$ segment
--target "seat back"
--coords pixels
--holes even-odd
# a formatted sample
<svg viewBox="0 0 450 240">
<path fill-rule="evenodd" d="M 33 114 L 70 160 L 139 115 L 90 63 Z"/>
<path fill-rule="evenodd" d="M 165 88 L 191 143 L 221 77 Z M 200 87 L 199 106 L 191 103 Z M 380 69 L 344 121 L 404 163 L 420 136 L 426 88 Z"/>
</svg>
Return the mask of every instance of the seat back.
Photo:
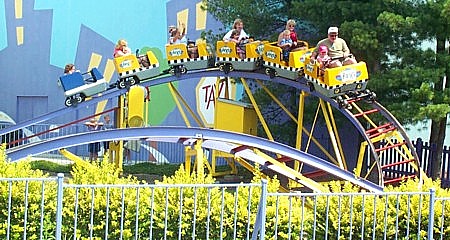
<svg viewBox="0 0 450 240">
<path fill-rule="evenodd" d="M 99 80 L 103 78 L 103 76 L 97 68 L 92 68 L 90 71 L 90 73 L 92 77 L 94 80 L 94 82 Z"/>
<path fill-rule="evenodd" d="M 60 79 L 61 84 L 65 92 L 66 91 L 85 85 L 84 79 L 81 73 L 79 72 L 74 72 L 74 73 L 61 76 Z"/>
</svg>

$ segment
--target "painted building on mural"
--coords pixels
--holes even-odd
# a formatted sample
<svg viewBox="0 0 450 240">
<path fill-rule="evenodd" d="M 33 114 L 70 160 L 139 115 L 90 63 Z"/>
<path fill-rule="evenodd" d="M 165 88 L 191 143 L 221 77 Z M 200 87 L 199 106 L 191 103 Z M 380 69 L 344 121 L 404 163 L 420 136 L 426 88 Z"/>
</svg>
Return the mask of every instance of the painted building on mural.
<svg viewBox="0 0 450 240">
<path fill-rule="evenodd" d="M 62 75 L 65 64 L 73 62 L 82 73 L 96 65 L 109 83 L 115 82 L 118 76 L 115 71 L 112 56 L 115 44 L 118 39 L 126 39 L 133 52 L 137 49 L 152 49 L 160 62 L 165 62 L 164 47 L 168 38 L 168 26 L 182 22 L 186 24 L 188 38 L 194 40 L 200 38 L 201 33 L 208 29 L 217 29 L 222 25 L 201 9 L 201 0 L 160 0 L 156 1 L 136 0 L 123 9 L 123 2 L 115 1 L 99 1 L 79 0 L 75 1 L 43 0 L 5 0 L 0 6 L 0 32 L 0 65 L 3 70 L 1 94 L 4 100 L 0 102 L 0 110 L 12 117 L 17 122 L 22 122 L 64 107 L 64 93 L 57 83 L 58 77 Z M 207 126 L 212 124 L 214 104 L 210 104 L 213 100 L 215 79 L 204 78 L 175 82 L 176 86 L 191 106 L 198 106 L 197 111 Z M 154 86 L 151 90 L 152 96 L 149 111 L 152 116 L 150 124 L 169 124 L 182 121 L 166 86 Z M 99 104 L 94 108 L 81 110 L 56 119 L 55 121 L 69 121 L 116 105 L 116 99 L 111 99 L 107 102 Z"/>
</svg>

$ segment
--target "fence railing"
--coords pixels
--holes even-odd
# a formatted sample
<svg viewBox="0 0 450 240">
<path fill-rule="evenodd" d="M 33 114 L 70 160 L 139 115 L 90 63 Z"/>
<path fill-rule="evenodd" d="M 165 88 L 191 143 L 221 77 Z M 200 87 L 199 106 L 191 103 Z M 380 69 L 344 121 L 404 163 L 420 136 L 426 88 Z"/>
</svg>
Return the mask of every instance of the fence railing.
<svg viewBox="0 0 450 240">
<path fill-rule="evenodd" d="M 413 143 L 416 148 L 416 151 L 421 161 L 421 165 L 422 169 L 426 172 L 428 176 L 430 176 L 433 163 L 432 159 L 436 153 L 438 147 L 434 144 L 431 144 L 427 142 L 424 142 L 419 138 Z M 441 176 L 441 186 L 446 188 L 450 187 L 450 146 L 444 146 L 442 155 Z"/>
<path fill-rule="evenodd" d="M 436 198 L 434 188 L 427 192 L 391 192 L 378 194 L 370 193 L 268 193 L 263 183 L 260 207 L 256 219 L 254 237 L 259 232 L 260 239 L 270 236 L 270 239 L 406 239 L 447 239 L 450 233 L 444 229 L 450 224 L 444 213 L 448 208 L 446 203 L 450 198 Z M 268 209 L 275 212 L 275 216 L 267 217 Z M 281 235 L 286 237 L 280 237 L 280 229 L 284 229 Z M 436 216 L 435 212 L 440 213 Z"/>
<path fill-rule="evenodd" d="M 1 239 L 196 239 L 369 239 L 450 239 L 449 198 L 438 198 L 433 188 L 427 192 L 391 192 L 378 194 L 370 193 L 279 193 L 269 192 L 270 185 L 264 180 L 259 184 L 224 184 L 128 185 L 82 185 L 65 183 L 63 174 L 59 174 L 57 178 L 0 178 L 0 208 Z"/>
</svg>

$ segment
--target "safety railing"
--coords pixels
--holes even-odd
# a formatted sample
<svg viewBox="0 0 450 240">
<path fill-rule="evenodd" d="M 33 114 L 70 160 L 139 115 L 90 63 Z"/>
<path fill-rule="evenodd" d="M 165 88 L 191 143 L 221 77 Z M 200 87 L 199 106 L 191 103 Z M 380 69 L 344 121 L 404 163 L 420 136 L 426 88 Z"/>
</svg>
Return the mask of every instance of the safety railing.
<svg viewBox="0 0 450 240">
<path fill-rule="evenodd" d="M 359 192 L 360 193 L 268 193 L 266 183 L 263 181 L 261 198 L 255 224 L 254 239 L 366 239 L 448 239 L 450 235 L 448 228 L 450 224 L 448 217 L 449 207 L 447 202 L 450 198 L 436 198 L 435 190 L 431 189 L 427 192 L 388 192 L 380 194 Z"/>
<path fill-rule="evenodd" d="M 268 183 L 264 180 L 259 184 L 151 184 L 71 184 L 66 182 L 62 173 L 56 178 L 0 178 L 0 239 L 201 239 L 448 239 L 450 235 L 450 220 L 448 216 L 450 209 L 449 198 L 436 197 L 436 192 L 432 188 L 427 192 L 388 192 L 379 194 L 369 193 L 276 193 L 268 192 Z"/>
</svg>

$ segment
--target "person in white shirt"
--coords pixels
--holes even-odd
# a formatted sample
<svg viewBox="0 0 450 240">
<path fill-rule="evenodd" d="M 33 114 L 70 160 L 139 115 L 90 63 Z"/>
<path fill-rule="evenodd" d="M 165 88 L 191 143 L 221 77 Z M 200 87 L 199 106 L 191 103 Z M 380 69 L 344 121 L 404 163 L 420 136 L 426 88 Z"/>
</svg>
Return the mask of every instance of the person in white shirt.
<svg viewBox="0 0 450 240">
<path fill-rule="evenodd" d="M 317 43 L 317 45 L 310 58 L 313 63 L 318 55 L 319 47 L 323 45 L 328 48 L 328 54 L 332 59 L 328 66 L 329 68 L 338 67 L 345 65 L 353 64 L 357 63 L 356 59 L 352 56 L 348 47 L 344 39 L 338 37 L 338 27 L 330 27 L 328 30 L 328 38 L 322 40 Z"/>
<path fill-rule="evenodd" d="M 244 26 L 243 22 L 241 19 L 237 19 L 234 21 L 233 28 L 225 34 L 223 38 L 223 41 L 230 41 L 233 30 L 237 29 L 240 33 L 238 39 L 239 41 L 244 40 L 249 38 L 249 34 L 248 36 L 246 32 L 245 32 L 243 28 Z"/>
</svg>

